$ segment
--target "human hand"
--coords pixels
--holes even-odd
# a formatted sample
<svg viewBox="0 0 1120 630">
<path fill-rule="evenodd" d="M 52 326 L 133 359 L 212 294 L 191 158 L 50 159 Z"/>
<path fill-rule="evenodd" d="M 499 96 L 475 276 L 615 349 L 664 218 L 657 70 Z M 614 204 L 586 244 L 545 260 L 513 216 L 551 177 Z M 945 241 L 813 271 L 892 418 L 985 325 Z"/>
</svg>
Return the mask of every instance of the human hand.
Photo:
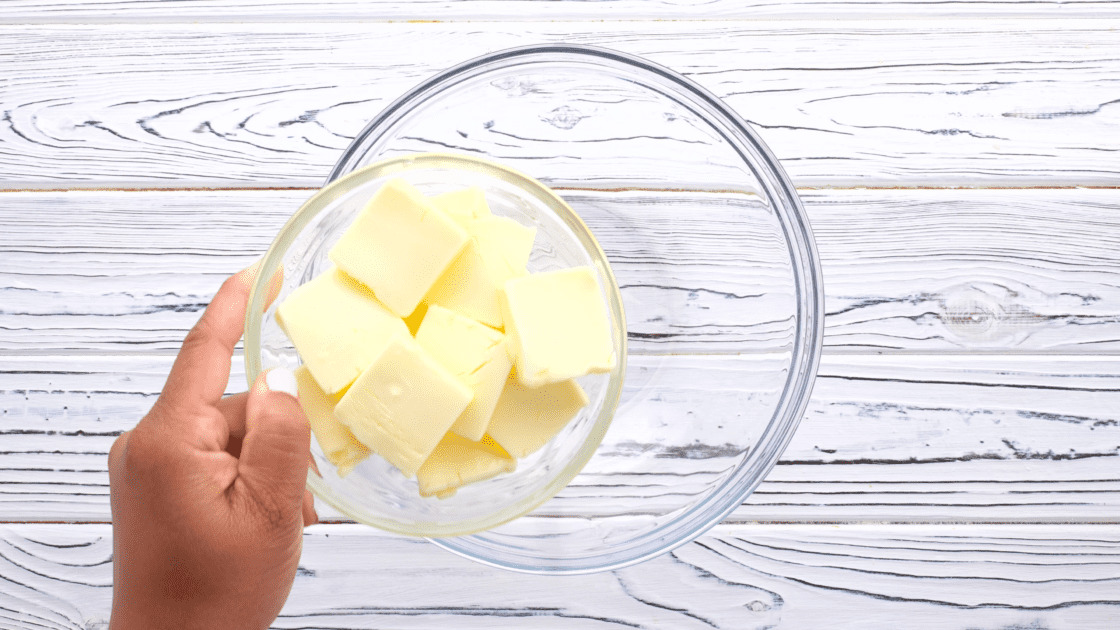
<svg viewBox="0 0 1120 630">
<path fill-rule="evenodd" d="M 296 397 L 296 382 L 291 372 L 277 369 L 259 377 L 250 391 L 224 398 L 234 347 L 242 334 L 249 291 L 260 263 L 228 279 L 185 339 L 162 392 L 148 414 L 134 428 L 117 438 L 108 457 L 114 537 L 114 584 L 111 630 L 170 628 L 238 629 L 267 628 L 282 608 L 293 583 L 301 551 L 303 526 L 318 522 L 310 495 L 305 490 L 309 453 L 309 426 Z"/>
</svg>

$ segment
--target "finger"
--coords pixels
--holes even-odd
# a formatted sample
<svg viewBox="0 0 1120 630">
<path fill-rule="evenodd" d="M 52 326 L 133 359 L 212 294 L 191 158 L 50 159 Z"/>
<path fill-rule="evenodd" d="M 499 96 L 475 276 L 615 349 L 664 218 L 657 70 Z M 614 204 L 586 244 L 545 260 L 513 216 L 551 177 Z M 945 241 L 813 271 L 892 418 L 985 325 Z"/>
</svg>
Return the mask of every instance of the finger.
<svg viewBox="0 0 1120 630">
<path fill-rule="evenodd" d="M 246 431 L 238 467 L 238 479 L 249 494 L 253 503 L 265 512 L 263 516 L 272 523 L 280 523 L 300 517 L 307 476 L 307 460 L 310 450 L 310 428 L 296 396 L 297 390 L 295 377 L 290 371 L 280 368 L 261 375 L 249 393 L 246 406 Z"/>
<path fill-rule="evenodd" d="M 216 406 L 229 428 L 228 436 L 225 451 L 236 458 L 240 458 L 245 430 L 245 420 L 248 392 L 243 392 L 222 398 Z"/>
<path fill-rule="evenodd" d="M 228 384 L 233 349 L 242 335 L 249 291 L 257 275 L 260 262 L 236 274 L 225 281 L 199 320 L 187 335 L 162 392 L 159 402 L 179 408 L 194 408 L 198 405 L 214 405 L 220 400 Z M 189 414 L 175 413 L 166 417 L 189 417 Z"/>
<path fill-rule="evenodd" d="M 249 392 L 242 392 L 240 393 L 231 395 L 221 399 L 216 406 L 226 420 L 229 427 L 230 436 L 239 438 L 244 436 L 245 432 L 245 426 L 246 408 Z"/>
<path fill-rule="evenodd" d="M 303 522 L 305 527 L 311 525 L 317 524 L 319 522 L 317 513 L 314 507 L 314 500 L 310 491 L 305 491 L 303 501 L 302 511 L 303 515 Z"/>
<path fill-rule="evenodd" d="M 235 437 L 231 436 L 228 441 L 224 450 L 230 455 L 235 458 L 240 459 L 241 454 L 243 447 L 243 437 Z"/>
<path fill-rule="evenodd" d="M 262 308 L 266 311 L 272 304 L 278 296 L 283 286 L 284 276 L 284 270 L 282 266 L 277 268 L 270 280 L 264 304 Z"/>
</svg>

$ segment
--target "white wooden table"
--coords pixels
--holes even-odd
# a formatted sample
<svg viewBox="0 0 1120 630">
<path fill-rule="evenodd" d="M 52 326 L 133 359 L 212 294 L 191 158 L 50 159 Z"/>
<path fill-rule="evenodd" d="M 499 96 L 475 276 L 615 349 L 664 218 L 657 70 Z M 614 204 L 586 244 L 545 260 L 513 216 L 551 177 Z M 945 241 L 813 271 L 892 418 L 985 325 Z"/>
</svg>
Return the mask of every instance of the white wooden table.
<svg viewBox="0 0 1120 630">
<path fill-rule="evenodd" d="M 7 0 L 0 13 L 0 629 L 104 628 L 110 611 L 111 553 L 106 455 L 113 438 L 143 415 L 160 389 L 179 342 L 224 277 L 259 257 L 285 218 L 321 183 L 343 147 L 379 108 L 436 71 L 490 51 L 537 42 L 590 43 L 641 55 L 693 77 L 752 121 L 797 184 L 816 233 L 828 291 L 825 351 L 812 403 L 782 462 L 743 507 L 705 537 L 641 566 L 583 577 L 529 577 L 482 567 L 427 544 L 340 522 L 308 528 L 300 573 L 277 628 L 604 628 L 1103 629 L 1120 627 L 1120 1 L 1050 1 L 604 0 L 594 2 L 201 0 Z M 230 384 L 244 388 L 239 360 Z"/>
</svg>

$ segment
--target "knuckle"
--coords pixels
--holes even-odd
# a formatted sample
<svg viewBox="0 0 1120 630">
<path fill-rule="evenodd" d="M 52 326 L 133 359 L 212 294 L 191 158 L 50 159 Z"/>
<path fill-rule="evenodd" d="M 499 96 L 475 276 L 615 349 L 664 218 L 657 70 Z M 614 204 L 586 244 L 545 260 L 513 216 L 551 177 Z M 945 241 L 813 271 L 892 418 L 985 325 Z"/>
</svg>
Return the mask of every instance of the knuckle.
<svg viewBox="0 0 1120 630">
<path fill-rule="evenodd" d="M 139 472 L 147 469 L 154 458 L 151 455 L 151 446 L 147 431 L 137 429 L 132 431 L 127 443 L 122 446 L 123 450 L 120 455 L 124 470 L 130 472 Z"/>
<path fill-rule="evenodd" d="M 130 433 L 130 431 L 124 431 L 114 441 L 110 449 L 109 456 L 109 467 L 111 472 L 114 466 L 114 463 L 120 460 L 122 453 L 126 448 Z"/>
</svg>

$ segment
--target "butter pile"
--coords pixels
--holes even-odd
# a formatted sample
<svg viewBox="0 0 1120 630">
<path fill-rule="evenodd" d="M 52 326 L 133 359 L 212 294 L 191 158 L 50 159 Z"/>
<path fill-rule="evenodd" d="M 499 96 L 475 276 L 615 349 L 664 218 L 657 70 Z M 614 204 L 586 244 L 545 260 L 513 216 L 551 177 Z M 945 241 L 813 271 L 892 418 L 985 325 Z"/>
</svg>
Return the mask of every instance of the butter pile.
<svg viewBox="0 0 1120 630">
<path fill-rule="evenodd" d="M 328 254 L 334 266 L 298 288 L 277 308 L 277 322 L 298 350 L 304 364 L 296 372 L 301 403 L 322 451 L 343 477 L 373 452 L 418 482 L 420 495 L 448 498 L 462 486 L 516 470 L 516 461 L 545 446 L 589 401 L 576 378 L 615 367 L 609 316 L 596 272 L 589 266 L 535 274 L 525 271 L 537 230 L 491 213 L 482 190 L 474 187 L 428 198 L 400 178 L 383 185 Z"/>
</svg>

